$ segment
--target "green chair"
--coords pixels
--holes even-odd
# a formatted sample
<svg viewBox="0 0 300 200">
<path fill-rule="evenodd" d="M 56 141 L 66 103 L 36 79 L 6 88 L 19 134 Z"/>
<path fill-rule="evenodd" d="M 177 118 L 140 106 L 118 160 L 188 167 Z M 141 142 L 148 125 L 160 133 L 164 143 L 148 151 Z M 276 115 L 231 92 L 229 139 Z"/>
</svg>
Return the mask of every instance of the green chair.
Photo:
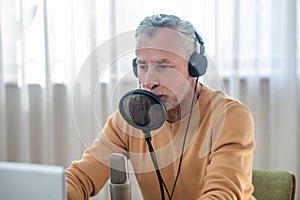
<svg viewBox="0 0 300 200">
<path fill-rule="evenodd" d="M 253 196 L 258 200 L 293 200 L 295 199 L 295 195 L 296 181 L 295 175 L 287 171 L 266 170 L 264 169 L 254 169 L 253 171 L 253 175 L 252 180 L 254 188 Z"/>
</svg>

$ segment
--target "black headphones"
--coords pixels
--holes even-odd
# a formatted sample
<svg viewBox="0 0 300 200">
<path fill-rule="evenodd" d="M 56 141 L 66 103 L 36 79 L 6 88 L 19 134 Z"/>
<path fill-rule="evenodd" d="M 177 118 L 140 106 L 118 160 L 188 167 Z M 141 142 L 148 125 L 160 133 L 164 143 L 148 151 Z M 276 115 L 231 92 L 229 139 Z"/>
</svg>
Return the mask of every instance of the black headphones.
<svg viewBox="0 0 300 200">
<path fill-rule="evenodd" d="M 188 68 L 190 76 L 194 77 L 198 77 L 203 75 L 206 73 L 207 65 L 207 59 L 205 55 L 204 56 L 205 50 L 205 48 L 204 43 L 200 35 L 195 31 L 196 38 L 200 45 L 200 53 L 195 52 L 190 56 Z M 138 77 L 137 67 L 137 63 L 136 62 L 137 58 L 134 58 L 132 62 L 133 70 L 135 76 Z"/>
</svg>

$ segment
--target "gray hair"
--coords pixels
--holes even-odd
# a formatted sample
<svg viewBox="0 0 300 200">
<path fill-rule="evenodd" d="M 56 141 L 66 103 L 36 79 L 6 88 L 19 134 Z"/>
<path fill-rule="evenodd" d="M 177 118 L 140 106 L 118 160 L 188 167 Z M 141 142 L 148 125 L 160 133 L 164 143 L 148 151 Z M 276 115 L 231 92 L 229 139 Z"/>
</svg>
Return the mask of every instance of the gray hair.
<svg viewBox="0 0 300 200">
<path fill-rule="evenodd" d="M 149 16 L 142 20 L 136 30 L 135 38 L 139 38 L 141 34 L 146 34 L 149 36 L 153 36 L 158 28 L 171 28 L 177 31 L 183 35 L 184 37 L 183 43 L 187 56 L 191 56 L 193 52 L 199 52 L 199 44 L 197 41 L 196 35 L 196 31 L 192 24 L 190 22 L 183 20 L 178 17 L 174 15 L 158 14 L 160 15 L 155 15 Z"/>
</svg>

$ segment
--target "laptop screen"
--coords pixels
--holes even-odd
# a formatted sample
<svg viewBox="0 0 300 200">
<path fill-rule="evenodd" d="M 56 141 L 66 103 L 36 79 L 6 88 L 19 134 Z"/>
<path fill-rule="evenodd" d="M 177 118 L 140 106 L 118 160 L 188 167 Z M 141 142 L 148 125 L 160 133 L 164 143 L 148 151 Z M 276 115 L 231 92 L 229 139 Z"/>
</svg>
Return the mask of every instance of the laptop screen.
<svg viewBox="0 0 300 200">
<path fill-rule="evenodd" d="M 7 162 L 0 162 L 0 193 L 1 199 L 12 200 L 20 200 L 18 199 L 27 200 L 66 200 L 65 188 L 64 168 L 60 166 L 56 166 L 36 164 L 23 163 Z"/>
</svg>

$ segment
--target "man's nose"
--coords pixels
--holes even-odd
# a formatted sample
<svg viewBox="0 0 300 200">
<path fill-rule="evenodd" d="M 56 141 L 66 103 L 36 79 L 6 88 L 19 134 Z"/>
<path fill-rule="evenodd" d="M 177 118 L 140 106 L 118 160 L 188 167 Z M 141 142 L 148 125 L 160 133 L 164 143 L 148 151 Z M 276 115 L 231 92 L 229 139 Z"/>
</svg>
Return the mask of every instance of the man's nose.
<svg viewBox="0 0 300 200">
<path fill-rule="evenodd" d="M 158 86 L 159 84 L 159 75 L 155 67 L 156 66 L 151 66 L 150 68 L 150 65 L 145 75 L 145 78 L 143 83 L 142 84 L 143 88 L 148 89 L 152 89 Z"/>
</svg>

